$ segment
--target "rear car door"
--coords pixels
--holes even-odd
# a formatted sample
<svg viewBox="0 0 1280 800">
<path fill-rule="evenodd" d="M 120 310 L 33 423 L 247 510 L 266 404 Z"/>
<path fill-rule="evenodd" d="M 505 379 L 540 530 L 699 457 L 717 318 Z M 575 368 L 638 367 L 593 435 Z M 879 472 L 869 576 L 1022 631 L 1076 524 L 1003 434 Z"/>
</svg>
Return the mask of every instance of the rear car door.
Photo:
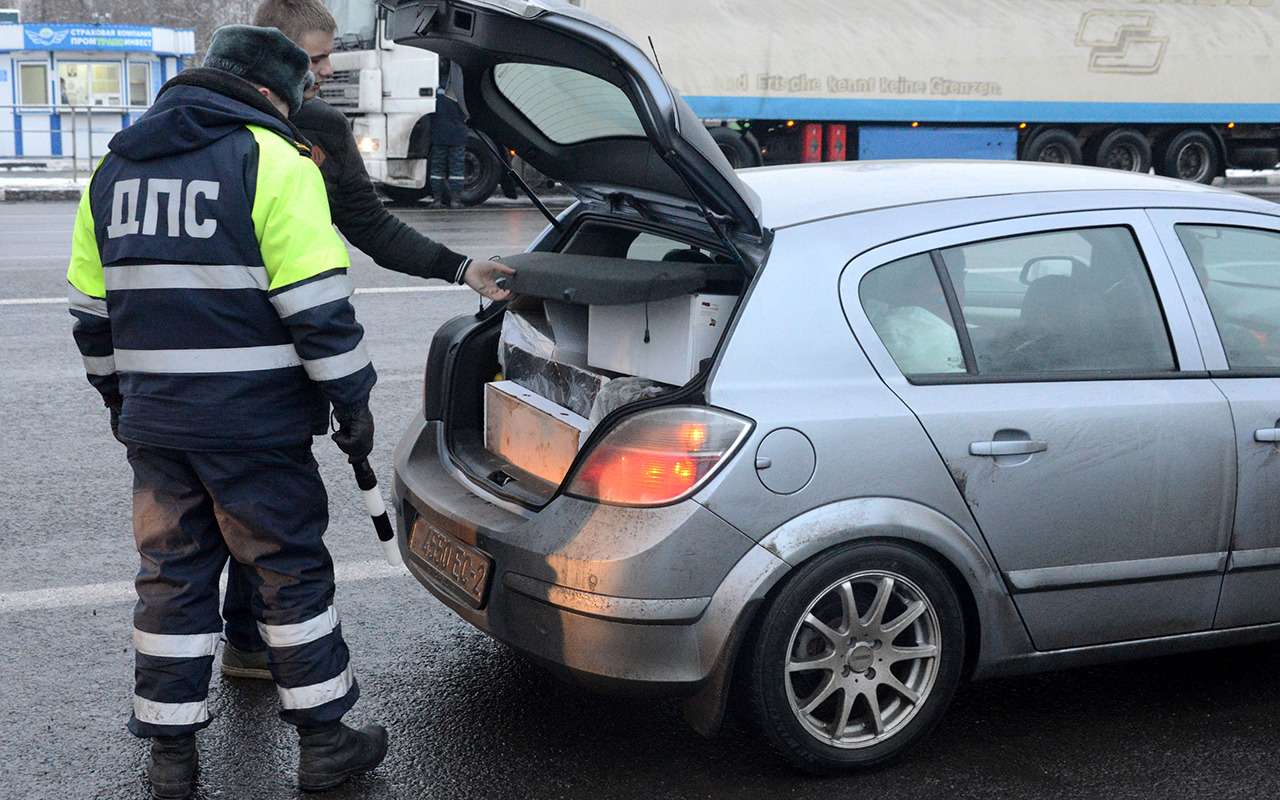
<svg viewBox="0 0 1280 800">
<path fill-rule="evenodd" d="M 1150 212 L 1188 302 L 1200 338 L 1206 365 L 1229 401 L 1235 424 L 1239 479 L 1233 537 L 1215 627 L 1224 628 L 1280 621 L 1280 468 L 1280 218 L 1257 214 L 1175 209 Z"/>
<path fill-rule="evenodd" d="M 1050 650 L 1210 629 L 1226 558 L 1235 491 L 1235 447 L 1229 406 L 1203 370 L 1194 330 L 1151 224 L 1142 211 L 1108 211 L 1044 216 L 955 229 L 886 245 L 857 258 L 845 269 L 841 289 L 849 324 L 881 376 L 918 417 L 947 466 L 996 559 L 1038 650 Z"/>
</svg>

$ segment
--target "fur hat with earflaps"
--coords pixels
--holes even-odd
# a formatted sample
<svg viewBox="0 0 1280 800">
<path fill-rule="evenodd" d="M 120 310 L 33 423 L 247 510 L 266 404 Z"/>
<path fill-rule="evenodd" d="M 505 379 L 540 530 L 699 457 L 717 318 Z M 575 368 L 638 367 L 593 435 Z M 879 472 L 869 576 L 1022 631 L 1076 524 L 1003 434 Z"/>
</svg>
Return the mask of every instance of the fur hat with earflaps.
<svg viewBox="0 0 1280 800">
<path fill-rule="evenodd" d="M 310 77 L 310 59 L 307 53 L 291 41 L 279 29 L 239 25 L 227 25 L 215 30 L 203 64 L 204 67 L 229 72 L 257 85 L 266 87 L 288 105 L 291 116 L 302 106 L 304 90 Z"/>
</svg>

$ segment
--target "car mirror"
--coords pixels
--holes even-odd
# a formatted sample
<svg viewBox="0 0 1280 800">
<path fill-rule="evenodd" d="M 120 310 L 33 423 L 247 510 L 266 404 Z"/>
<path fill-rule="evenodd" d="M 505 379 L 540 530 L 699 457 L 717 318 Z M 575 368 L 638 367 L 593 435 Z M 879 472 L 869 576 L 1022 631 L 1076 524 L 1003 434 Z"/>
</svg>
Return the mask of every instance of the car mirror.
<svg viewBox="0 0 1280 800">
<path fill-rule="evenodd" d="M 1088 268 L 1087 264 L 1078 258 L 1071 256 L 1047 256 L 1029 259 L 1022 268 L 1020 275 L 1020 281 L 1027 285 L 1043 277 L 1054 275 L 1069 277 L 1076 275 L 1078 270 L 1082 272 Z"/>
</svg>

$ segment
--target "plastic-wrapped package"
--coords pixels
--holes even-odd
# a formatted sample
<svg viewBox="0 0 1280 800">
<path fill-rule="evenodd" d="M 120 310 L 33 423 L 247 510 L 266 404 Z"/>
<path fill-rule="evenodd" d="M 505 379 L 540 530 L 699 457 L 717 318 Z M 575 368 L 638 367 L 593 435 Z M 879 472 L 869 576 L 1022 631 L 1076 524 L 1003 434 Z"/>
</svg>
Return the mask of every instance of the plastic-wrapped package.
<svg viewBox="0 0 1280 800">
<path fill-rule="evenodd" d="M 609 381 L 596 393 L 587 418 L 593 427 L 606 416 L 622 406 L 642 400 L 653 399 L 672 389 L 671 386 L 643 378 L 635 377 L 621 377 Z"/>
<path fill-rule="evenodd" d="M 505 315 L 500 339 L 499 360 L 506 378 L 535 393 L 584 417 L 590 413 L 596 394 L 611 380 L 611 374 L 585 367 L 586 352 L 585 337 L 576 335 L 579 328 L 585 334 L 585 307 L 580 326 L 571 309 L 556 308 L 551 321 L 538 310 L 510 310 Z"/>
</svg>

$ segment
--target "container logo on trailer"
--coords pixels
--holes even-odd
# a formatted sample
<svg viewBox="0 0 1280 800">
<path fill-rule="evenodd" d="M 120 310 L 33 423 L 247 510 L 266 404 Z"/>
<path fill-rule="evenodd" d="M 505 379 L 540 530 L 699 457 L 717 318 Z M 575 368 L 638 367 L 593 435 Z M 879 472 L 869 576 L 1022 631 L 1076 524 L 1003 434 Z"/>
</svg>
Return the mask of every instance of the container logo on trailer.
<svg viewBox="0 0 1280 800">
<path fill-rule="evenodd" d="M 1103 73 L 1153 74 L 1158 72 L 1162 64 L 1168 43 L 1168 36 L 1155 36 L 1156 17 L 1153 13 L 1092 10 L 1083 14 L 1076 39 L 1076 45 L 1090 48 L 1089 71 Z"/>
</svg>

